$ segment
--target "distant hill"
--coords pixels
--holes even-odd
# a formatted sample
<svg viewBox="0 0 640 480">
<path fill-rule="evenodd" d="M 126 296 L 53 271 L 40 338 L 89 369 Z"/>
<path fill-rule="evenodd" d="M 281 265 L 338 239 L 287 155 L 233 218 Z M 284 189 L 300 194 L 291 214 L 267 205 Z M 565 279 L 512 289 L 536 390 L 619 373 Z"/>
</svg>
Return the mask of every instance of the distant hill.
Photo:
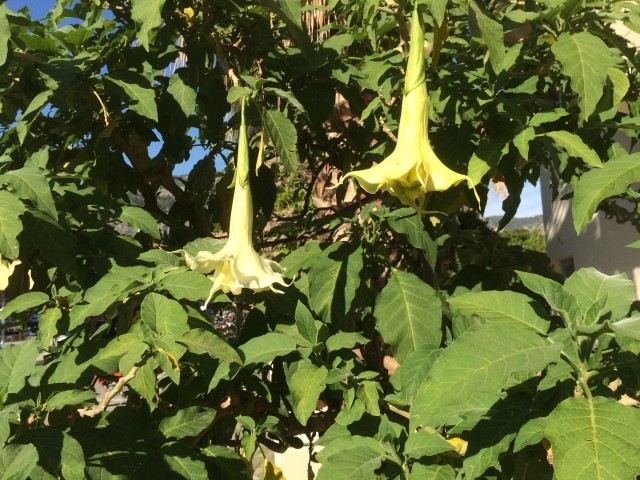
<svg viewBox="0 0 640 480">
<path fill-rule="evenodd" d="M 513 218 L 505 228 L 505 230 L 510 230 L 518 228 L 532 229 L 543 226 L 543 219 L 542 215 L 532 216 L 534 217 Z M 488 223 L 488 224 L 494 228 L 497 228 L 501 217 L 499 216 L 490 216 L 484 218 Z"/>
</svg>

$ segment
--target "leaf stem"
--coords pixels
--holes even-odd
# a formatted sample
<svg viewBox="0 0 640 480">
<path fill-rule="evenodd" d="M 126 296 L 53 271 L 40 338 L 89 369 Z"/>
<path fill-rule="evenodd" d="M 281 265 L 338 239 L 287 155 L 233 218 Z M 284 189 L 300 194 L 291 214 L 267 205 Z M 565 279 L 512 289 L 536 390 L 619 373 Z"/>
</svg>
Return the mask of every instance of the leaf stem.
<svg viewBox="0 0 640 480">
<path fill-rule="evenodd" d="M 118 381 L 110 390 L 106 392 L 99 404 L 93 406 L 87 409 L 83 408 L 77 410 L 80 417 L 94 417 L 105 411 L 111 401 L 122 389 L 126 384 L 134 378 L 140 367 L 144 364 L 146 360 L 134 365 L 127 375 L 121 377 Z"/>
</svg>

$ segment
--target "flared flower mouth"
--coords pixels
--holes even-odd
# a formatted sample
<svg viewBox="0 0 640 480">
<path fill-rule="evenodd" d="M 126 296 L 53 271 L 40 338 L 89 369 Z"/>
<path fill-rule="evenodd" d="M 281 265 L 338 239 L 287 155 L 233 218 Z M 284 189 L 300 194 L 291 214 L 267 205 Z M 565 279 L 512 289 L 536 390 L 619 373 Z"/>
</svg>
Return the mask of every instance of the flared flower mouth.
<svg viewBox="0 0 640 480">
<path fill-rule="evenodd" d="M 398 134 L 398 139 L 394 152 L 380 163 L 368 169 L 354 171 L 346 174 L 342 179 L 353 177 L 363 189 L 369 193 L 385 191 L 396 197 L 404 204 L 418 210 L 423 210 L 428 192 L 444 191 L 464 181 L 472 188 L 479 203 L 479 198 L 471 180 L 468 176 L 453 171 L 441 162 L 431 147 L 428 137 L 428 94 L 425 80 L 424 29 L 416 7 L 412 17 L 410 47 Z"/>
<path fill-rule="evenodd" d="M 240 294 L 243 289 L 249 289 L 257 292 L 269 290 L 279 293 L 283 293 L 273 286 L 277 284 L 284 286 L 288 285 L 283 276 L 284 270 L 277 262 L 263 258 L 255 250 L 252 243 L 253 217 L 252 197 L 249 182 L 249 154 L 244 111 L 244 99 L 241 108 L 241 123 L 239 131 L 238 150 L 236 158 L 236 170 L 234 180 L 234 192 L 232 205 L 228 240 L 222 249 L 216 252 L 200 251 L 194 256 L 184 252 L 186 263 L 190 269 L 204 274 L 208 274 L 213 283 L 209 296 L 206 301 L 206 305 L 217 291 L 221 291 L 225 293 Z"/>
</svg>

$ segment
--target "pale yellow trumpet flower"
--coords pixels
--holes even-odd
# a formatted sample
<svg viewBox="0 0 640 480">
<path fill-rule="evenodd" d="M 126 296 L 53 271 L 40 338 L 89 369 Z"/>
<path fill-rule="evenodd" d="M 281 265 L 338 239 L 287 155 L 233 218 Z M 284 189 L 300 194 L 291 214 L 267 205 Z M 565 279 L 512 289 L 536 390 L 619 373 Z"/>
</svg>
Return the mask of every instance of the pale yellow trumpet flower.
<svg viewBox="0 0 640 480">
<path fill-rule="evenodd" d="M 397 143 L 393 153 L 380 163 L 368 169 L 355 171 L 346 174 L 343 178 L 354 177 L 363 189 L 369 193 L 380 191 L 387 191 L 406 205 L 420 211 L 424 208 L 426 193 L 436 191 L 443 191 L 464 181 L 473 189 L 479 204 L 479 198 L 469 177 L 451 170 L 441 162 L 432 149 L 428 136 L 428 117 L 429 99 L 425 80 L 424 29 L 417 7 L 413 12 L 411 30 L 410 46 Z"/>
<path fill-rule="evenodd" d="M 241 110 L 241 123 L 239 131 L 238 149 L 236 159 L 236 169 L 234 179 L 234 192 L 231 211 L 228 240 L 222 249 L 216 252 L 200 251 L 194 257 L 184 252 L 186 262 L 190 269 L 205 274 L 212 273 L 208 277 L 214 282 L 206 302 L 207 304 L 218 290 L 226 293 L 239 294 L 244 289 L 249 289 L 257 292 L 269 290 L 280 293 L 273 285 L 278 284 L 287 286 L 283 273 L 283 269 L 277 262 L 263 258 L 255 250 L 252 243 L 253 223 L 253 211 L 252 196 L 249 183 L 249 154 L 243 100 Z"/>
</svg>

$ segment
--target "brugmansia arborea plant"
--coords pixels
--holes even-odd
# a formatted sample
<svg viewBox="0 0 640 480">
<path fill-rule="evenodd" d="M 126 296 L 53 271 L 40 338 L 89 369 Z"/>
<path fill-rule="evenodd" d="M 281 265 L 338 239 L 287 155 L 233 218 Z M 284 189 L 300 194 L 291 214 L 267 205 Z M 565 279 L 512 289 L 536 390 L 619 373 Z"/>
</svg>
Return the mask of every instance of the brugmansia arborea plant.
<svg viewBox="0 0 640 480">
<path fill-rule="evenodd" d="M 184 252 L 188 268 L 204 274 L 212 273 L 208 277 L 214 282 L 206 302 L 207 304 L 218 290 L 227 293 L 239 294 L 244 288 L 259 291 L 271 290 L 280 293 L 273 284 L 287 285 L 283 277 L 283 268 L 276 262 L 264 258 L 255 251 L 252 242 L 253 220 L 253 208 L 249 177 L 249 155 L 243 99 L 241 109 L 241 123 L 239 131 L 238 149 L 236 159 L 236 169 L 234 179 L 234 192 L 232 204 L 228 239 L 224 247 L 215 253 L 200 250 L 194 257 Z"/>
<path fill-rule="evenodd" d="M 380 190 L 389 192 L 407 206 L 420 210 L 424 207 L 427 192 L 444 191 L 464 181 L 468 182 L 469 188 L 474 188 L 471 179 L 450 169 L 441 162 L 431 147 L 428 136 L 428 116 L 429 100 L 425 77 L 424 28 L 417 7 L 413 12 L 411 30 L 409 58 L 405 78 L 405 85 L 396 147 L 391 155 L 373 167 L 348 173 L 342 178 L 354 177 L 362 188 L 369 193 L 374 193 Z"/>
</svg>

